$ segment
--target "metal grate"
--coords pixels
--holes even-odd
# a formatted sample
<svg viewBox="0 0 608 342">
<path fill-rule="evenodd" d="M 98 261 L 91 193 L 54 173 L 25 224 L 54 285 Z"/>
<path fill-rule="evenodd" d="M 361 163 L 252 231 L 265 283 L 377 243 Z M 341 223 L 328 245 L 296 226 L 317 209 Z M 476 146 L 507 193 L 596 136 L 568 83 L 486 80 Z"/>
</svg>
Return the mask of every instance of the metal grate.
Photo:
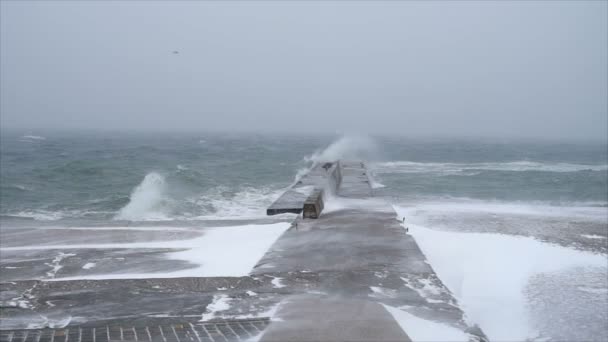
<svg viewBox="0 0 608 342">
<path fill-rule="evenodd" d="M 0 331 L 0 342 L 112 342 L 116 341 L 159 342 L 215 342 L 242 341 L 258 335 L 269 325 L 269 319 L 263 318 L 256 319 L 215 321 L 211 322 L 194 322 L 172 323 L 136 326 L 112 325 L 90 326 L 76 326 L 57 329 L 9 330 Z"/>
</svg>

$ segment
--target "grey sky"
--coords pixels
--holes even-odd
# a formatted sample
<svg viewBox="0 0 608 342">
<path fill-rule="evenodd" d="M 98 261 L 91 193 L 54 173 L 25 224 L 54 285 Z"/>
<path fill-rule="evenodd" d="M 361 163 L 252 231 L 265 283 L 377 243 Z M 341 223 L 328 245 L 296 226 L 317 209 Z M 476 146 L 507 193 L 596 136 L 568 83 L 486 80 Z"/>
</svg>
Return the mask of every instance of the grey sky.
<svg viewBox="0 0 608 342">
<path fill-rule="evenodd" d="M 483 136 L 582 139 L 605 139 L 608 125 L 608 6 L 606 1 L 472 2 L 441 1 L 425 2 L 239 2 L 134 2 L 42 1 L 25 3 L 3 1 L 1 5 L 1 127 L 34 130 L 45 128 L 77 129 L 174 130 L 345 131 L 441 136 Z"/>
</svg>

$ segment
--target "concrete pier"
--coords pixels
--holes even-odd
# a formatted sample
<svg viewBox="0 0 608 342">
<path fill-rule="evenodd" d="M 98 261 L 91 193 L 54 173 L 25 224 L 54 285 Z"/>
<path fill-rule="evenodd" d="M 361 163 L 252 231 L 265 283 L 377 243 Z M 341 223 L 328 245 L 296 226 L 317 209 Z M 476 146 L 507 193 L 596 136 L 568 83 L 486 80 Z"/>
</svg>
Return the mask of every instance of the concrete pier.
<svg viewBox="0 0 608 342">
<path fill-rule="evenodd" d="M 325 162 L 317 163 L 270 206 L 267 210 L 267 215 L 273 215 L 285 213 L 293 213 L 300 214 L 304 209 L 305 202 L 308 204 L 310 215 L 304 215 L 308 218 L 315 218 L 319 216 L 320 212 L 323 208 L 323 203 L 324 191 L 335 192 L 339 189 L 342 179 L 341 173 L 342 169 L 339 161 L 333 162 Z"/>
<path fill-rule="evenodd" d="M 262 341 L 404 341 L 415 340 L 386 309 L 384 305 L 402 309 L 419 318 L 436 322 L 470 333 L 471 341 L 484 341 L 483 333 L 467 325 L 456 300 L 436 275 L 412 237 L 404 230 L 390 204 L 374 197 L 365 163 L 358 161 L 341 161 L 333 163 L 319 163 L 270 207 L 268 213 L 291 212 L 301 213 L 263 255 L 247 275 L 235 277 L 199 277 L 89 280 L 83 279 L 60 281 L 59 276 L 77 276 L 87 274 L 86 263 L 94 260 L 100 268 L 126 264 L 132 271 L 151 270 L 156 273 L 191 268 L 195 266 L 175 260 L 170 256 L 185 249 L 176 247 L 83 249 L 65 247 L 69 244 L 81 245 L 84 238 L 62 228 L 36 229 L 5 229 L 1 231 L 0 342 L 141 341 L 236 341 L 258 338 Z M 186 241 L 207 235 L 209 227 L 202 226 L 189 228 L 114 230 L 92 231 L 90 236 L 100 241 Z M 44 244 L 54 244 L 53 238 L 69 240 L 60 248 L 41 249 L 29 248 Z M 330 188 L 335 196 L 323 196 L 321 190 Z M 306 201 L 316 194 L 321 201 Z M 225 258 L 240 258 L 237 254 Z M 51 272 L 55 279 L 47 279 Z"/>
</svg>

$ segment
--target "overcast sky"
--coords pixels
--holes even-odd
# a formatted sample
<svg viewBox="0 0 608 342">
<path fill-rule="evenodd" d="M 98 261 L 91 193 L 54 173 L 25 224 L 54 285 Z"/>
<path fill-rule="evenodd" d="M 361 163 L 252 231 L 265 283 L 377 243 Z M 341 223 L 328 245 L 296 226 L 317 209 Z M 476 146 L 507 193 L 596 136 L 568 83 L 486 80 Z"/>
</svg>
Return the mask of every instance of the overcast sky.
<svg viewBox="0 0 608 342">
<path fill-rule="evenodd" d="M 604 1 L 543 1 L 530 3 L 521 1 L 343 2 L 206 2 L 134 1 L 130 2 L 48 1 L 27 2 L 1 1 L 1 128 L 36 131 L 43 128 L 125 130 L 224 130 L 397 133 L 408 135 L 530 137 L 557 139 L 606 139 L 608 124 L 608 3 Z"/>
</svg>

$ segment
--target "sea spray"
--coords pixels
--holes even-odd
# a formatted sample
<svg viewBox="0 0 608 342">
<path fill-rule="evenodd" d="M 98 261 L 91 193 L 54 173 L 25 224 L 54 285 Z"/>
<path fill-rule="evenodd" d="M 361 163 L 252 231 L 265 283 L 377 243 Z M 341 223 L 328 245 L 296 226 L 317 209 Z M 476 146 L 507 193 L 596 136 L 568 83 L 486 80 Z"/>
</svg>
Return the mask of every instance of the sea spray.
<svg viewBox="0 0 608 342">
<path fill-rule="evenodd" d="M 119 211 L 115 218 L 119 220 L 145 220 L 164 219 L 163 207 L 164 194 L 166 191 L 166 183 L 163 176 L 155 172 L 151 172 L 146 175 L 141 183 L 135 188 L 131 194 L 129 203 Z"/>
<path fill-rule="evenodd" d="M 313 167 L 318 163 L 323 162 L 334 162 L 342 159 L 361 160 L 376 160 L 379 154 L 379 150 L 375 142 L 370 138 L 365 136 L 351 135 L 345 135 L 334 141 L 324 149 L 320 149 L 309 155 L 303 157 L 303 161 L 309 165 L 299 169 L 296 173 L 293 186 Z"/>
<path fill-rule="evenodd" d="M 304 158 L 305 161 L 314 163 L 321 162 L 330 162 L 342 159 L 361 160 L 372 160 L 377 159 L 379 152 L 375 142 L 370 138 L 365 136 L 351 135 L 345 135 L 332 143 L 323 150 L 318 150 L 311 155 Z"/>
</svg>

